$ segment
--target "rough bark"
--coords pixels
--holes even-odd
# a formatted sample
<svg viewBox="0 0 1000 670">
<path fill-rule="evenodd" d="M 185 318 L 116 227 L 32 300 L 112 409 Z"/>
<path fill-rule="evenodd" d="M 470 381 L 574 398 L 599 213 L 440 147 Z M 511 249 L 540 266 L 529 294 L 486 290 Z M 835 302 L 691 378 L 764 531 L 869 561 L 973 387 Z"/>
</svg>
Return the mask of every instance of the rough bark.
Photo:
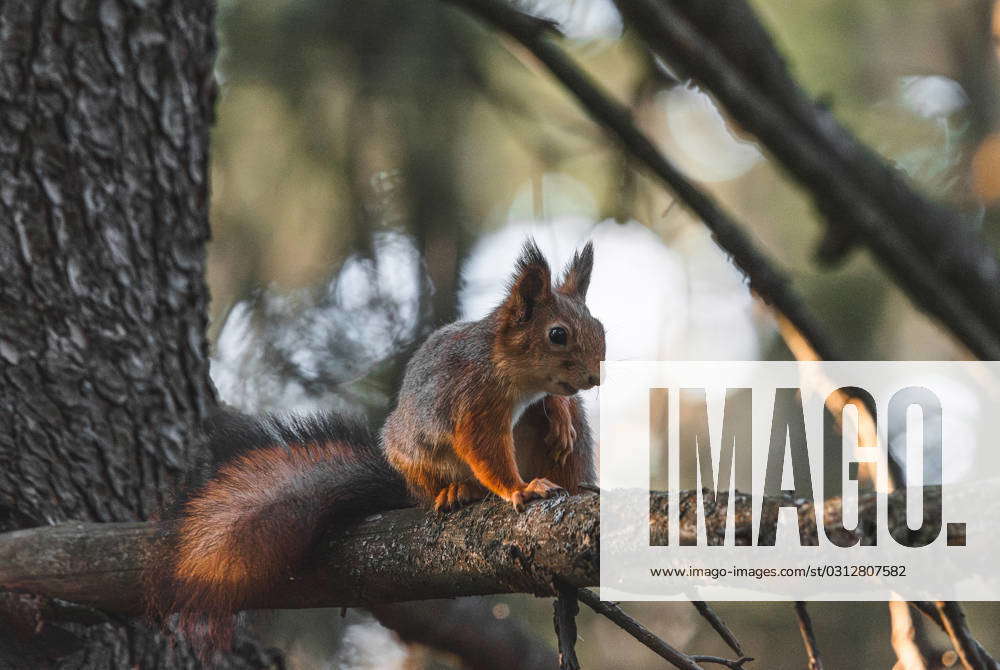
<svg viewBox="0 0 1000 670">
<path fill-rule="evenodd" d="M 574 587 L 595 586 L 599 580 L 599 496 L 590 493 L 533 503 L 524 514 L 517 514 L 501 501 L 485 502 L 445 515 L 407 509 L 376 515 L 327 539 L 314 565 L 290 577 L 285 588 L 254 605 L 260 609 L 360 606 L 428 599 L 507 593 L 555 594 L 554 577 Z M 0 535 L 0 586 L 71 601 L 109 612 L 137 612 L 140 600 L 139 576 L 152 540 L 170 527 L 165 524 L 124 523 L 120 524 L 67 524 Z M 651 542 L 663 545 L 667 538 L 667 494 L 651 494 Z M 749 544 L 752 532 L 750 496 L 737 494 L 734 510 L 736 544 Z M 683 492 L 680 501 L 680 533 L 693 534 L 698 524 L 695 492 Z M 704 522 L 709 536 L 725 537 L 725 505 L 709 508 Z M 839 498 L 823 503 L 831 512 L 831 524 L 839 518 Z M 800 503 L 800 521 L 813 520 L 812 503 Z M 898 512 L 887 521 L 891 528 L 905 527 L 906 519 Z M 876 505 L 876 498 L 870 494 L 859 501 L 861 510 Z M 815 537 L 818 528 L 804 524 L 805 538 Z M 875 527 L 861 527 L 860 535 L 874 537 Z"/>
<path fill-rule="evenodd" d="M 179 474 L 201 420 L 215 401 L 209 380 L 205 334 L 207 291 L 204 281 L 204 244 L 208 237 L 208 135 L 213 113 L 214 3 L 197 0 L 0 0 L 0 399 L 0 527 L 8 529 L 69 521 L 120 522 L 147 518 L 163 503 Z M 185 648 L 134 623 L 111 620 L 93 625 L 52 625 L 48 606 L 6 596 L 0 603 L 0 618 L 16 622 L 37 619 L 24 635 L 0 636 L 0 667 L 186 667 L 198 665 Z M 221 667 L 255 667 L 271 663 L 267 656 L 253 652 L 220 660 Z M 32 644 L 35 635 L 61 639 L 65 644 Z"/>
<path fill-rule="evenodd" d="M 553 594 L 552 576 L 557 574 L 576 586 L 592 585 L 598 573 L 598 496 L 590 494 L 532 504 L 524 514 L 516 514 L 506 502 L 482 503 L 448 515 L 427 514 L 414 508 L 377 515 L 330 538 L 313 570 L 305 570 L 265 602 L 257 603 L 260 608 L 296 608 L 350 606 L 499 593 Z M 169 525 L 143 523 L 91 524 L 78 523 L 0 534 L 0 585 L 10 589 L 57 597 L 110 612 L 135 613 L 141 606 L 140 572 L 153 540 Z"/>
</svg>

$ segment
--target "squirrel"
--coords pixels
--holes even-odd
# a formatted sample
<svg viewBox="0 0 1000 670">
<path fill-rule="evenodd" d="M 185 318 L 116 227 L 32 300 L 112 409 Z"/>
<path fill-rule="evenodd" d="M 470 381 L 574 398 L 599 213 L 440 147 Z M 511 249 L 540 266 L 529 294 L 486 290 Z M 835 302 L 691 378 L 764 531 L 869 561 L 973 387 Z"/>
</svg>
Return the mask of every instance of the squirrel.
<svg viewBox="0 0 1000 670">
<path fill-rule="evenodd" d="M 208 423 L 208 449 L 168 516 L 178 519 L 177 527 L 165 532 L 145 576 L 148 611 L 157 619 L 179 612 L 179 627 L 204 649 L 231 645 L 236 613 L 261 600 L 307 560 L 324 531 L 377 512 L 418 504 L 446 512 L 494 493 L 522 512 L 529 501 L 577 491 L 594 478 L 594 444 L 577 391 L 599 385 L 599 365 L 605 354 L 604 328 L 584 304 L 594 261 L 591 242 L 575 255 L 554 287 L 549 265 L 532 239 L 524 244 L 503 301 L 482 320 L 449 324 L 433 332 L 408 362 L 396 404 L 377 439 L 364 425 L 336 415 L 283 418 L 268 416 L 254 418 L 226 409 Z"/>
</svg>

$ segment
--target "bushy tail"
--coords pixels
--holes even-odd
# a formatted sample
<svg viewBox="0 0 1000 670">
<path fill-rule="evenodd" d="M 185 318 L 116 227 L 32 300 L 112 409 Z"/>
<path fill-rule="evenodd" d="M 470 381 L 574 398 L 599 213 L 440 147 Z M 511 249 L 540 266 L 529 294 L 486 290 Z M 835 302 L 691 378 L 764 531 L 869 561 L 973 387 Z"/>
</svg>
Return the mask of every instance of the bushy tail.
<svg viewBox="0 0 1000 670">
<path fill-rule="evenodd" d="M 209 479 L 177 505 L 178 528 L 163 539 L 146 579 L 151 613 L 162 618 L 178 612 L 180 629 L 203 650 L 231 645 L 236 613 L 264 596 L 301 565 L 324 531 L 334 523 L 409 504 L 402 480 L 385 460 L 373 436 L 365 429 L 333 416 L 283 419 L 268 417 L 255 420 L 228 413 L 214 423 L 210 443 L 214 462 Z"/>
</svg>

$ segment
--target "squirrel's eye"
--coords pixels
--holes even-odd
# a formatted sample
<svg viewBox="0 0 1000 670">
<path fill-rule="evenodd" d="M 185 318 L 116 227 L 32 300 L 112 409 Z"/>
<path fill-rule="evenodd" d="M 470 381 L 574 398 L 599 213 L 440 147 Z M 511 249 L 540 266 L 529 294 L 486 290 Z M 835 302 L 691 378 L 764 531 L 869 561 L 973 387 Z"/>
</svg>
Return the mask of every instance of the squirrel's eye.
<svg viewBox="0 0 1000 670">
<path fill-rule="evenodd" d="M 567 331 L 562 327 L 557 326 L 550 329 L 549 334 L 549 338 L 552 343 L 559 345 L 565 345 L 567 342 Z"/>
</svg>

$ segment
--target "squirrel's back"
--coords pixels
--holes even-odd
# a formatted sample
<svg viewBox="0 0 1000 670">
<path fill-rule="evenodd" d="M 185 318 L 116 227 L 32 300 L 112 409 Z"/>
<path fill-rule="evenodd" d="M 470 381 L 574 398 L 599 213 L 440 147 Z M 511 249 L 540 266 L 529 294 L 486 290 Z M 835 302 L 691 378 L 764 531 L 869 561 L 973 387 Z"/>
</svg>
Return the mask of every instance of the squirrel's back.
<svg viewBox="0 0 1000 670">
<path fill-rule="evenodd" d="M 400 444 L 407 444 L 421 439 L 437 443 L 452 431 L 454 415 L 460 412 L 470 396 L 490 387 L 490 335 L 487 322 L 481 321 L 450 323 L 434 331 L 408 361 L 398 396 L 396 410 L 389 418 L 383 429 L 382 438 Z"/>
<path fill-rule="evenodd" d="M 488 320 L 457 322 L 439 328 L 429 336 L 408 362 L 399 394 L 400 399 L 425 399 L 445 404 L 449 396 L 458 396 L 463 387 L 480 383 L 492 367 L 490 363 L 492 334 Z"/>
</svg>

